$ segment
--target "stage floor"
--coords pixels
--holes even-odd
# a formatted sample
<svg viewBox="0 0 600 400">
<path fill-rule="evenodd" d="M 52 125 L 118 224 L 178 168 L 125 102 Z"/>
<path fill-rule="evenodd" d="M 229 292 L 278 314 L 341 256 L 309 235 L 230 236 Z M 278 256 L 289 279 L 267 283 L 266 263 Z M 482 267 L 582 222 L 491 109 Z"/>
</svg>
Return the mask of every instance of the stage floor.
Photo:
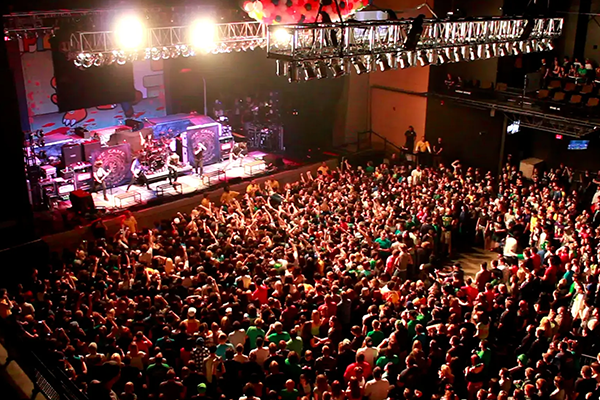
<svg viewBox="0 0 600 400">
<path fill-rule="evenodd" d="M 270 154 L 259 151 L 251 151 L 244 159 L 240 168 L 239 160 L 233 162 L 231 166 L 227 169 L 225 175 L 215 176 L 210 179 L 210 183 L 204 182 L 201 176 L 197 175 L 192 171 L 178 177 L 177 182 L 181 183 L 181 194 L 178 188 L 177 192 L 172 186 L 166 187 L 163 194 L 159 196 L 156 190 L 159 186 L 168 185 L 168 180 L 166 177 L 162 180 L 151 183 L 149 191 L 145 186 L 132 185 L 128 192 L 129 194 L 138 193 L 141 201 L 136 201 L 133 196 L 120 200 L 118 196 L 126 193 L 127 185 L 107 189 L 107 193 L 108 201 L 105 201 L 101 191 L 92 194 L 94 201 L 96 207 L 100 207 L 110 211 L 124 210 L 131 207 L 142 205 L 159 197 L 165 198 L 172 197 L 176 197 L 204 190 L 235 178 L 240 178 L 245 179 L 263 173 L 266 165 L 254 166 L 250 172 L 250 168 L 244 168 L 245 165 Z M 229 161 L 224 161 L 204 167 L 204 175 L 226 167 Z M 285 165 L 299 165 L 291 161 L 284 159 Z"/>
</svg>

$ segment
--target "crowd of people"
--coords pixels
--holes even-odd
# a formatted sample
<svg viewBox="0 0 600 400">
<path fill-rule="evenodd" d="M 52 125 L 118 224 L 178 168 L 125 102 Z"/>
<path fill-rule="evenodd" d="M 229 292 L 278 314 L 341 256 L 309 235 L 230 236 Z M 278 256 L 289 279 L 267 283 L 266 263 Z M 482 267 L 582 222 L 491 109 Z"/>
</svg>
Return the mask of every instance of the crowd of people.
<svg viewBox="0 0 600 400">
<path fill-rule="evenodd" d="M 49 268 L 38 270 L 12 294 L 0 289 L 0 317 L 19 326 L 26 340 L 66 374 L 91 400 L 182 399 L 229 400 L 369 400 L 454 399 L 581 400 L 598 397 L 600 378 L 598 252 L 600 218 L 590 204 L 600 180 L 590 177 L 582 184 L 573 183 L 564 166 L 526 181 L 513 165 L 507 164 L 498 178 L 455 161 L 450 167 L 423 168 L 393 161 L 386 164 L 355 167 L 345 162 L 335 171 L 322 164 L 316 175 L 303 174 L 297 182 L 283 186 L 271 178 L 264 186 L 251 182 L 243 194 L 226 188 L 218 205 L 205 198 L 191 213 L 156 222 L 153 227 L 138 227 L 133 215 L 124 217 L 121 231 L 108 238 L 101 224 L 94 225 L 94 240 L 82 243 L 75 251 L 53 256 Z M 469 244 L 499 250 L 499 256 L 470 277 L 459 265 L 447 266 L 446 257 Z"/>
</svg>

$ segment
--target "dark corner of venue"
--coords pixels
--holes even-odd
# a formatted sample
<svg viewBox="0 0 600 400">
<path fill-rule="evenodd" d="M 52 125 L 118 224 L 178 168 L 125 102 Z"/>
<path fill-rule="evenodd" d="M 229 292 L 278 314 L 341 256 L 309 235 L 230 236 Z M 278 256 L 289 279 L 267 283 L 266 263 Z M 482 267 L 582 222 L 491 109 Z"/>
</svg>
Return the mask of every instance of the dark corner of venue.
<svg viewBox="0 0 600 400">
<path fill-rule="evenodd" d="M 26 0 L 3 5 L 3 39 L 0 46 L 0 88 L 4 97 L 0 166 L 4 181 L 0 214 L 0 399 L 56 400 L 592 400 L 600 397 L 600 70 L 600 15 L 591 0 L 153 0 L 126 2 L 110 0 Z"/>
</svg>

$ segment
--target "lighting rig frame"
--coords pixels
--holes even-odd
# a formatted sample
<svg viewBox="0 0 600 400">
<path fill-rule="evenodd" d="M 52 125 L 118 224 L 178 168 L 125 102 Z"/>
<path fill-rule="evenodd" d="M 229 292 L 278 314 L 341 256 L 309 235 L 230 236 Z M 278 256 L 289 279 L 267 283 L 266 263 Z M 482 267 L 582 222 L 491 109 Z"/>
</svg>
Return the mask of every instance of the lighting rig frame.
<svg viewBox="0 0 600 400">
<path fill-rule="evenodd" d="M 192 45 L 190 26 L 175 26 L 171 27 L 165 27 L 145 28 L 144 33 L 144 49 L 125 51 L 120 49 L 118 45 L 115 31 L 83 32 L 78 32 L 71 34 L 69 42 L 69 57 L 78 66 L 86 68 L 93 66 L 99 66 L 116 62 L 120 64 L 141 59 L 167 59 L 181 56 L 188 57 L 196 54 Z M 266 47 L 266 26 L 259 21 L 214 24 L 215 34 L 215 42 L 210 52 L 214 54 L 251 50 Z"/>
<path fill-rule="evenodd" d="M 317 63 L 327 63 L 330 67 L 341 66 L 345 75 L 354 67 L 358 74 L 414 66 L 438 65 L 443 63 L 467 61 L 542 51 L 548 51 L 554 49 L 552 41 L 561 35 L 563 27 L 563 18 L 527 18 L 490 17 L 465 20 L 414 19 L 406 20 L 325 23 L 269 26 L 267 32 L 267 57 L 278 60 L 278 75 L 287 75 L 290 82 L 298 81 L 297 77 L 302 76 L 297 70 L 314 70 Z M 306 73 L 305 77 L 314 75 Z"/>
</svg>

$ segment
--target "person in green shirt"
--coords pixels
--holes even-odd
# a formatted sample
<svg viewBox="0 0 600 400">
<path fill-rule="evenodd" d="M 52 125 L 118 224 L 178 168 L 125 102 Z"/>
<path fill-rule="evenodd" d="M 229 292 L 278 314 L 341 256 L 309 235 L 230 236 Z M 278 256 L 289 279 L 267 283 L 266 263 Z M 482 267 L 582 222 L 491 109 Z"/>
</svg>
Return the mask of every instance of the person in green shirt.
<svg viewBox="0 0 600 400">
<path fill-rule="evenodd" d="M 485 367 L 485 369 L 489 368 L 491 361 L 491 355 L 492 357 L 491 351 L 488 347 L 488 343 L 487 340 L 482 340 L 480 344 L 480 350 L 477 354 L 479 358 L 480 358 Z"/>
<path fill-rule="evenodd" d="M 279 395 L 280 395 L 281 400 L 297 400 L 299 396 L 299 392 L 295 387 L 295 382 L 290 379 L 286 381 L 284 389 L 280 391 Z"/>
<path fill-rule="evenodd" d="M 408 319 L 407 325 L 407 329 L 408 337 L 411 338 L 415 336 L 415 328 L 418 323 L 417 319 L 416 321 L 417 314 L 415 310 L 411 310 L 408 315 L 409 321 Z"/>
<path fill-rule="evenodd" d="M 373 344 L 374 347 L 380 346 L 378 345 L 385 340 L 385 335 L 380 329 L 381 325 L 379 321 L 377 320 L 376 320 L 372 322 L 373 330 L 367 333 L 367 337 L 371 337 Z"/>
<path fill-rule="evenodd" d="M 256 338 L 261 337 L 265 338 L 267 333 L 263 330 L 263 326 L 264 322 L 261 318 L 257 318 L 254 322 L 254 324 L 247 329 L 246 334 L 249 341 L 250 350 L 256 349 Z"/>
<path fill-rule="evenodd" d="M 384 369 L 387 364 L 390 363 L 397 365 L 401 362 L 399 358 L 394 352 L 392 348 L 389 347 L 385 349 L 384 354 L 379 357 L 376 362 L 376 366 L 381 368 Z"/>
<path fill-rule="evenodd" d="M 281 322 L 277 322 L 271 326 L 267 335 L 268 342 L 279 344 L 282 340 L 287 343 L 291 338 L 288 332 L 283 331 L 283 326 Z"/>
<path fill-rule="evenodd" d="M 302 354 L 303 346 L 303 341 L 301 337 L 297 335 L 297 330 L 298 329 L 294 328 L 290 331 L 290 336 L 291 336 L 290 340 L 287 341 L 287 349 L 294 352 L 299 355 Z"/>
</svg>

